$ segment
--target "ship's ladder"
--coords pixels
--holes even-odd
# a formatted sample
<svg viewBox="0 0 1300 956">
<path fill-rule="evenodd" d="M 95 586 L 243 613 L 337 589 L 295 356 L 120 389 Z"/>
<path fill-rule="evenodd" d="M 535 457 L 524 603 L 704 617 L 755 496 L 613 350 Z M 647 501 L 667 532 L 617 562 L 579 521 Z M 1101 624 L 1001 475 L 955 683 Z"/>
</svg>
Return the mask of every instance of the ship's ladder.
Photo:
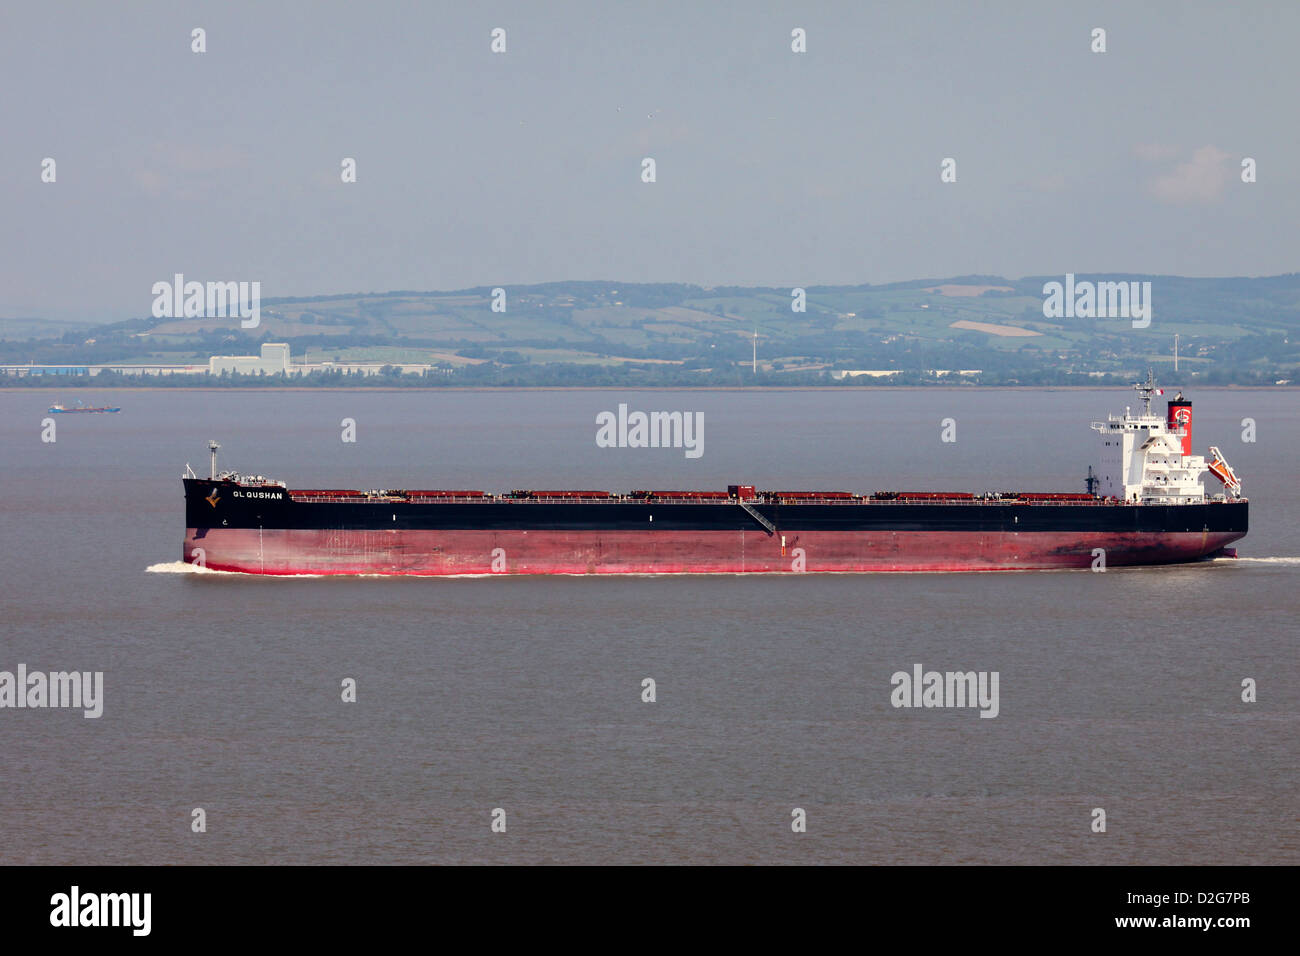
<svg viewBox="0 0 1300 956">
<path fill-rule="evenodd" d="M 769 536 L 775 534 L 776 528 L 774 524 L 767 519 L 759 512 L 742 499 L 737 498 L 737 503 L 764 528 Z"/>
</svg>

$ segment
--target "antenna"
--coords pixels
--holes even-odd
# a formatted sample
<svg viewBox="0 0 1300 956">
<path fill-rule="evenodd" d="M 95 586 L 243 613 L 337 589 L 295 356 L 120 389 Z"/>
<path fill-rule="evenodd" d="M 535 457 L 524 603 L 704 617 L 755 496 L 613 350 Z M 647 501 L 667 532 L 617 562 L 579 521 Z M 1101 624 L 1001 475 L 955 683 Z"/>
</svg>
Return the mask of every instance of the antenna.
<svg viewBox="0 0 1300 956">
<path fill-rule="evenodd" d="M 1150 367 L 1148 370 L 1148 378 L 1146 382 L 1134 384 L 1133 388 L 1139 392 L 1142 398 L 1144 405 L 1144 416 L 1150 417 L 1151 413 L 1150 405 L 1153 393 L 1162 394 L 1162 390 L 1156 389 L 1153 371 Z"/>
<path fill-rule="evenodd" d="M 1179 334 L 1174 334 L 1174 370 L 1177 374 L 1179 366 Z"/>
<path fill-rule="evenodd" d="M 214 440 L 209 440 L 208 445 L 211 455 L 211 478 L 214 482 L 217 477 L 217 450 L 221 447 L 219 443 Z"/>
</svg>

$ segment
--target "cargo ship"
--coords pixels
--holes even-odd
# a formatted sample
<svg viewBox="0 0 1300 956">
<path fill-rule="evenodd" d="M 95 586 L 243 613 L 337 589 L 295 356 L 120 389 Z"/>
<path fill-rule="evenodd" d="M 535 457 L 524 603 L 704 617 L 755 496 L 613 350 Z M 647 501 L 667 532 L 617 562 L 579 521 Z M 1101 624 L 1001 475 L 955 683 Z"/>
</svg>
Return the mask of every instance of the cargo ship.
<svg viewBox="0 0 1300 956">
<path fill-rule="evenodd" d="M 48 413 L 55 414 L 82 413 L 117 413 L 121 411 L 121 407 L 101 406 L 86 406 L 80 402 L 72 406 L 67 406 L 61 403 L 56 403 L 48 408 Z"/>
<path fill-rule="evenodd" d="M 463 489 L 369 490 L 291 489 L 282 481 L 217 471 L 217 442 L 210 442 L 211 474 L 205 480 L 186 465 L 184 560 L 209 569 L 271 575 L 418 575 L 907 572 L 1061 569 L 1167 564 L 1235 554 L 1228 546 L 1247 534 L 1248 506 L 1236 473 L 1213 445 L 1207 457 L 1192 453 L 1192 403 L 1179 394 L 1168 403 L 1165 417 L 1151 413 L 1152 396 L 1162 394 L 1150 377 L 1137 386 L 1145 407 L 1091 425 L 1100 435 L 1099 469 L 1089 469 L 1083 492 L 763 491 L 742 483 L 717 490 L 645 490 L 619 494 L 598 490 L 531 489 L 499 494 Z M 1202 480 L 1208 472 L 1220 488 L 1209 494 Z"/>
</svg>

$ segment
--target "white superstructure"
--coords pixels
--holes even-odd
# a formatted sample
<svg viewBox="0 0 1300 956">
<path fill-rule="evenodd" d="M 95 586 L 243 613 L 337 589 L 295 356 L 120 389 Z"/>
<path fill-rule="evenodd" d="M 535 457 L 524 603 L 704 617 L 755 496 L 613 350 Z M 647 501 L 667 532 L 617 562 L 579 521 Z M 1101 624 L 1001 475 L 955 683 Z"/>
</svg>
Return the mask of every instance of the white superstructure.
<svg viewBox="0 0 1300 956">
<path fill-rule="evenodd" d="M 1210 500 L 1202 480 L 1207 471 L 1223 482 L 1228 495 L 1240 498 L 1241 484 L 1216 447 L 1211 449 L 1214 460 L 1208 463 L 1204 456 L 1191 454 L 1191 404 L 1179 393 L 1169 404 L 1167 419 L 1151 413 L 1151 396 L 1163 394 L 1149 375 L 1148 382 L 1133 386 L 1143 396 L 1143 412 L 1136 415 L 1127 407 L 1123 416 L 1111 415 L 1106 422 L 1095 422 L 1090 426 L 1101 434 L 1102 446 L 1095 494 L 1141 504 L 1176 504 L 1201 503 Z M 1212 497 L 1223 500 L 1225 495 L 1219 494 Z"/>
</svg>

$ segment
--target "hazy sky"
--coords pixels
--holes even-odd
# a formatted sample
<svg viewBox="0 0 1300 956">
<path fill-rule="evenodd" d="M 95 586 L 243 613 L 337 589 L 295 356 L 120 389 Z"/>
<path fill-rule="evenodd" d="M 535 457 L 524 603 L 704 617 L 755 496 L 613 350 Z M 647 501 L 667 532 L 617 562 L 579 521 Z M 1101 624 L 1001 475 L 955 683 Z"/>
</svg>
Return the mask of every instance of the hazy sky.
<svg viewBox="0 0 1300 956">
<path fill-rule="evenodd" d="M 5 2 L 0 13 L 0 314 L 107 320 L 149 314 L 152 284 L 181 271 L 189 280 L 261 280 L 263 297 L 594 279 L 776 285 L 857 284 L 972 273 L 1150 272 L 1189 275 L 1258 275 L 1297 271 L 1300 224 L 1300 3 L 710 2 L 339 3 Z M 1241 183 L 1241 158 L 1256 159 L 1258 182 Z M 343 157 L 357 159 L 357 183 L 340 182 Z M 490 52 L 492 28 L 505 28 L 507 53 Z M 205 28 L 207 53 L 191 53 L 192 28 Z M 1093 27 L 1105 28 L 1107 53 L 1091 53 Z M 956 159 L 956 183 L 939 181 L 943 158 Z M 791 52 L 793 28 L 806 29 L 807 53 Z M 642 158 L 655 158 L 657 182 L 641 182 Z M 56 183 L 40 181 L 44 158 L 56 160 Z"/>
</svg>

